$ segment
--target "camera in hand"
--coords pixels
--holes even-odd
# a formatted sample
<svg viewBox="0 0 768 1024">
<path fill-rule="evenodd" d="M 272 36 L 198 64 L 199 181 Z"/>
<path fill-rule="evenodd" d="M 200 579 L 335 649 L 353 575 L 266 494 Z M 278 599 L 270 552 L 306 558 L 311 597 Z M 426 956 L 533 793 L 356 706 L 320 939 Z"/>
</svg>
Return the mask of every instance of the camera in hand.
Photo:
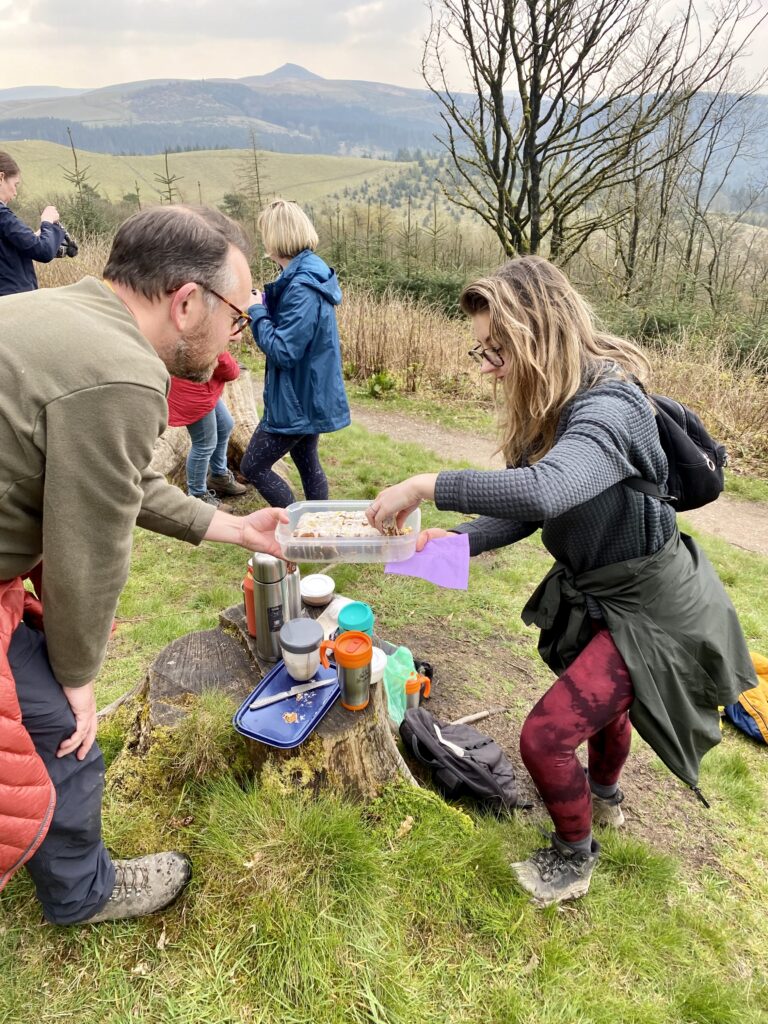
<svg viewBox="0 0 768 1024">
<path fill-rule="evenodd" d="M 56 254 L 56 258 L 70 257 L 74 257 L 78 255 L 79 248 L 77 244 L 65 229 L 64 232 L 64 237 Z"/>
</svg>

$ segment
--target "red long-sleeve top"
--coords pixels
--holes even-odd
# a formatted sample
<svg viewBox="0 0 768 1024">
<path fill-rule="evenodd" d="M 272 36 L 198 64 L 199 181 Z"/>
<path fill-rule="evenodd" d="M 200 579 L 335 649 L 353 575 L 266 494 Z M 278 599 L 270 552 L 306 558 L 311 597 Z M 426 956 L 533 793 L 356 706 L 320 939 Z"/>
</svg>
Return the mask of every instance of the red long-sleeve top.
<svg viewBox="0 0 768 1024">
<path fill-rule="evenodd" d="M 205 383 L 198 383 L 171 376 L 171 385 L 167 399 L 169 411 L 168 426 L 186 426 L 196 422 L 208 414 L 215 406 L 221 396 L 226 382 L 238 378 L 240 372 L 238 364 L 229 352 L 224 352 L 220 357 L 211 379 Z"/>
</svg>

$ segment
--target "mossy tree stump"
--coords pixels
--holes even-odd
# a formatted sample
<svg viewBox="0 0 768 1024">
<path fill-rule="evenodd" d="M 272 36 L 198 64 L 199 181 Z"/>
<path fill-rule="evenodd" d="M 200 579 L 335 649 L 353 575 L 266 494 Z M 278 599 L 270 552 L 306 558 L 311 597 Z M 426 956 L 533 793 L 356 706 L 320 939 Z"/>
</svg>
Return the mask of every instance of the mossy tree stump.
<svg viewBox="0 0 768 1024">
<path fill-rule="evenodd" d="M 312 791 L 333 790 L 354 798 L 368 800 L 378 795 L 385 784 L 398 780 L 418 785 L 400 754 L 386 712 L 383 683 L 371 686 L 371 700 L 364 712 L 348 712 L 338 700 L 303 744 L 288 751 L 245 739 L 256 774 L 275 771 L 286 782 Z M 258 658 L 254 639 L 248 635 L 243 608 L 237 605 L 222 611 L 218 628 L 187 634 L 168 645 L 152 663 L 139 695 L 140 705 L 137 746 L 145 750 L 152 741 L 152 730 L 158 726 L 173 727 L 182 719 L 197 696 L 212 689 L 229 695 L 239 706 L 273 665 Z"/>
</svg>

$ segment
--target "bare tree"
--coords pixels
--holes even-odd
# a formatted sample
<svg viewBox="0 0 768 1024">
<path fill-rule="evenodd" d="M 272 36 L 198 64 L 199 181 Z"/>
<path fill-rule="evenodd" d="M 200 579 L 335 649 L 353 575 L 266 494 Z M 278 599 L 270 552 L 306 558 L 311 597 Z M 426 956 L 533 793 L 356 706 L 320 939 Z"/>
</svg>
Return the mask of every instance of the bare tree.
<svg viewBox="0 0 768 1024">
<path fill-rule="evenodd" d="M 182 177 L 170 172 L 168 157 L 168 151 L 164 150 L 164 174 L 155 172 L 154 177 L 161 188 L 157 189 L 161 198 L 161 203 L 173 204 L 177 200 L 181 200 L 181 195 L 177 183 L 182 180 Z"/>
<path fill-rule="evenodd" d="M 444 191 L 453 202 L 479 215 L 495 232 L 507 254 L 548 250 L 550 256 L 566 263 L 594 232 L 624 214 L 601 203 L 604 193 L 634 179 L 695 146 L 705 133 L 710 105 L 726 98 L 732 108 L 762 84 L 756 81 L 737 93 L 728 93 L 728 80 L 755 29 L 768 15 L 757 0 L 719 0 L 706 26 L 698 19 L 692 0 L 665 22 L 655 0 L 430 0 L 432 19 L 422 58 L 422 76 L 440 104 L 444 131 L 440 138 L 451 158 Z M 451 90 L 449 75 L 458 54 L 474 87 L 470 96 Z M 687 113 L 672 150 L 658 145 L 664 126 L 682 110 Z"/>
<path fill-rule="evenodd" d="M 257 218 L 265 204 L 265 189 L 267 182 L 263 165 L 263 155 L 259 151 L 257 145 L 257 135 L 255 130 L 252 126 L 249 130 L 249 137 L 250 145 L 245 155 L 238 164 L 238 187 L 247 200 L 250 225 L 255 234 Z"/>
</svg>

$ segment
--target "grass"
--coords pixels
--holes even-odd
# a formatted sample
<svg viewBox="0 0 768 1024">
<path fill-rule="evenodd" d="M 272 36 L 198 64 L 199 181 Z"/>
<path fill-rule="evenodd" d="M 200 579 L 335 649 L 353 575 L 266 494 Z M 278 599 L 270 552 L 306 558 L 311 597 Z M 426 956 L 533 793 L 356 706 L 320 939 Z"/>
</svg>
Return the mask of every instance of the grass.
<svg viewBox="0 0 768 1024">
<path fill-rule="evenodd" d="M 265 196 L 277 194 L 305 203 L 317 202 L 348 187 L 354 187 L 367 179 L 374 186 L 399 173 L 405 165 L 395 162 L 364 158 L 275 153 L 259 151 L 260 171 Z M 180 201 L 218 205 L 226 193 L 236 191 L 242 164 L 248 150 L 202 150 L 169 154 L 170 173 L 179 176 Z M 135 193 L 137 182 L 143 204 L 159 203 L 158 188 L 162 188 L 155 176 L 165 174 L 163 154 L 121 156 L 77 150 L 80 166 L 89 168 L 88 181 L 107 199 L 115 203 L 128 193 Z M 0 149 L 8 149 L 22 169 L 23 187 L 20 198 L 25 205 L 35 199 L 45 203 L 72 191 L 64 176 L 63 168 L 72 169 L 72 154 L 68 146 L 40 140 L 0 142 Z"/>
<path fill-rule="evenodd" d="M 109 846 L 124 856 L 170 847 L 188 851 L 196 864 L 194 881 L 180 905 L 153 919 L 81 929 L 42 928 L 31 884 L 18 874 L 0 897 L 0 1023 L 98 1022 L 116 1024 L 489 1024 L 755 1024 L 768 1019 L 768 953 L 764 912 L 764 868 L 768 855 L 765 797 L 768 769 L 765 750 L 733 734 L 705 760 L 702 786 L 717 797 L 711 813 L 712 859 L 702 868 L 641 837 L 604 834 L 601 863 L 588 898 L 567 908 L 536 911 L 512 885 L 508 861 L 529 854 L 541 837 L 524 815 L 504 822 L 446 804 L 429 790 L 391 789 L 366 806 L 286 791 L 274 780 L 254 785 L 228 719 L 233 707 L 218 695 L 208 694 L 177 732 L 161 736 L 143 759 L 123 748 L 128 709 L 103 725 L 99 736 L 109 763 L 103 824 Z M 214 626 L 221 608 L 238 600 L 246 553 L 224 546 L 189 547 L 137 530 L 132 569 L 97 694 L 101 705 L 134 684 L 162 646 L 183 633 Z M 476 648 L 491 653 L 511 647 L 539 672 L 534 635 L 519 622 L 519 607 L 550 561 L 537 540 L 530 540 L 473 564 L 469 593 L 436 590 L 422 581 L 383 576 L 381 566 L 337 566 L 332 570 L 339 590 L 371 602 L 382 632 L 393 634 L 418 620 L 471 637 Z M 362 498 L 410 473 L 439 467 L 415 445 L 399 445 L 352 427 L 322 440 L 333 495 Z M 764 584 L 768 561 L 707 539 L 705 546 L 725 581 L 755 648 L 768 649 L 768 604 Z M 458 517 L 426 507 L 427 524 L 448 524 Z"/>
</svg>

